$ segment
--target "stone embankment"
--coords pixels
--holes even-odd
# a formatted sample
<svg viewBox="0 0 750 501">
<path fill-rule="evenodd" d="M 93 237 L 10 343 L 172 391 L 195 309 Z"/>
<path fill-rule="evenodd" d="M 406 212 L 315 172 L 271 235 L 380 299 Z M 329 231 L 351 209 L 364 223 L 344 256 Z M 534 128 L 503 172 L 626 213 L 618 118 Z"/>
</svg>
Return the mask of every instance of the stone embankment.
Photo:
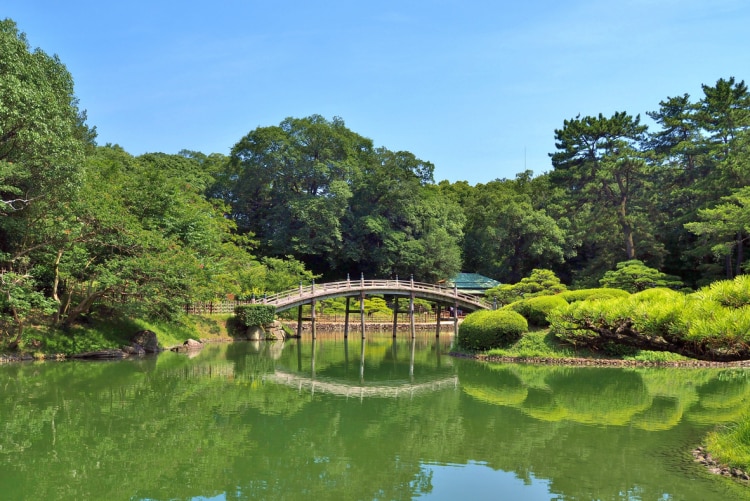
<svg viewBox="0 0 750 501">
<path fill-rule="evenodd" d="M 711 473 L 733 478 L 746 483 L 750 483 L 750 474 L 743 470 L 736 468 L 723 465 L 718 462 L 702 447 L 698 447 L 692 451 L 695 461 L 705 466 Z"/>
<path fill-rule="evenodd" d="M 491 362 L 522 363 L 549 365 L 587 366 L 598 367 L 664 367 L 711 368 L 750 367 L 750 360 L 727 362 L 721 362 L 697 360 L 663 361 L 652 361 L 609 359 L 579 358 L 526 357 L 506 357 L 489 355 L 475 354 L 451 353 L 451 355 L 466 358 L 471 358 L 482 361 Z"/>
</svg>

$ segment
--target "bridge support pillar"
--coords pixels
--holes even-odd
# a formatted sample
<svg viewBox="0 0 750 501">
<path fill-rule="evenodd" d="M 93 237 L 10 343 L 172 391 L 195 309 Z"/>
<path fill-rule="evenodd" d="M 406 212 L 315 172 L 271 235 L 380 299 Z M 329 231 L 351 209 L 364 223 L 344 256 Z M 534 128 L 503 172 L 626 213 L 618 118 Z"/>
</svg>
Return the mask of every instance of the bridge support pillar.
<svg viewBox="0 0 750 501">
<path fill-rule="evenodd" d="M 399 303 L 398 296 L 394 294 L 393 298 L 394 298 L 393 320 L 392 331 L 392 337 L 395 338 L 397 337 L 397 329 L 399 309 Z"/>
<path fill-rule="evenodd" d="M 365 338 L 365 308 L 364 303 L 365 299 L 365 295 L 364 291 L 363 291 L 360 296 L 360 306 L 361 328 L 361 337 L 363 341 Z"/>
<path fill-rule="evenodd" d="M 345 323 L 344 328 L 344 339 L 348 339 L 349 329 L 349 323 L 350 303 L 350 299 L 351 299 L 348 295 L 346 298 Z"/>
<path fill-rule="evenodd" d="M 302 310 L 303 306 L 301 304 L 298 308 L 297 330 L 297 334 L 298 338 L 301 338 L 302 332 L 302 323 L 303 319 L 302 314 Z"/>
<path fill-rule="evenodd" d="M 311 323 L 312 339 L 315 340 L 316 338 L 316 301 L 313 299 L 311 302 Z"/>
<path fill-rule="evenodd" d="M 410 330 L 411 338 L 414 339 L 415 337 L 415 328 L 414 305 L 414 294 L 413 291 L 410 295 L 409 311 L 410 323 Z"/>
<path fill-rule="evenodd" d="M 439 303 L 437 303 L 436 308 L 436 319 L 437 317 L 436 326 L 436 337 L 440 336 L 441 325 L 442 305 Z"/>
<path fill-rule="evenodd" d="M 455 301 L 453 312 L 454 318 L 454 336 L 458 336 L 458 303 L 459 302 Z"/>
</svg>

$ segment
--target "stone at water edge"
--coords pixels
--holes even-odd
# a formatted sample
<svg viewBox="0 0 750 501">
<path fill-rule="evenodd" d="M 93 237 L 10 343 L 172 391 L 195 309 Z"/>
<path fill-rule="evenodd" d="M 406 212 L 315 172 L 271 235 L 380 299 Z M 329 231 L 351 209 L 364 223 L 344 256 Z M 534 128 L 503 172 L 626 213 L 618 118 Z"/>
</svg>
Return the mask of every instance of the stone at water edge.
<svg viewBox="0 0 750 501">
<path fill-rule="evenodd" d="M 253 326 L 247 328 L 246 335 L 248 340 L 254 341 L 265 340 L 265 332 L 262 327 L 258 326 Z"/>
<path fill-rule="evenodd" d="M 158 340 L 156 335 L 153 331 L 147 330 L 142 330 L 135 333 L 131 339 L 131 343 L 139 345 L 148 353 L 157 353 L 161 350 L 158 345 Z"/>
<path fill-rule="evenodd" d="M 182 344 L 189 350 L 195 350 L 200 349 L 204 346 L 203 345 L 202 343 L 196 340 L 192 339 L 188 339 Z"/>
</svg>

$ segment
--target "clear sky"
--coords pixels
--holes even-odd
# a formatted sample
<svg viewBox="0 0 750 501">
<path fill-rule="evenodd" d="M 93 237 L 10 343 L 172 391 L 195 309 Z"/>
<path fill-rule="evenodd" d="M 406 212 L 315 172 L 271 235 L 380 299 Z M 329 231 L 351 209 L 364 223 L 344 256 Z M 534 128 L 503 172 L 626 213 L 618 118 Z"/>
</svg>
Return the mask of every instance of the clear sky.
<svg viewBox="0 0 750 501">
<path fill-rule="evenodd" d="M 699 100 L 703 83 L 712 85 L 721 77 L 750 81 L 750 3 L 746 0 L 387 0 L 364 2 L 353 0 L 245 0 L 181 1 L 3 0 L 0 15 L 14 20 L 33 46 L 60 57 L 73 75 L 81 108 L 88 110 L 88 123 L 97 127 L 99 144 L 117 143 L 134 155 L 151 152 L 175 153 L 183 149 L 227 154 L 238 140 L 256 127 L 276 125 L 286 117 L 341 116 L 350 129 L 391 150 L 407 150 L 435 165 L 435 179 L 484 183 L 499 178 L 511 178 L 527 168 L 538 174 L 551 169 L 548 153 L 554 152 L 554 130 L 574 116 L 625 111 L 634 115 L 656 110 L 661 100 L 686 93 Z"/>
</svg>

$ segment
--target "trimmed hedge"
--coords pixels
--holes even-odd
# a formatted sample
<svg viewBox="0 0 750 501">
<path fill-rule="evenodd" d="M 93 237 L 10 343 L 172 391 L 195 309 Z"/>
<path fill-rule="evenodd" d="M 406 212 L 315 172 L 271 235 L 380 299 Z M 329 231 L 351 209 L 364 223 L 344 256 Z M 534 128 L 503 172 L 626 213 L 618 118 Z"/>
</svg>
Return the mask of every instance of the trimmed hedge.
<svg viewBox="0 0 750 501">
<path fill-rule="evenodd" d="M 269 325 L 275 321 L 276 306 L 260 304 L 249 304 L 235 307 L 235 314 L 238 322 L 245 327 L 251 327 Z"/>
<path fill-rule="evenodd" d="M 629 296 L 631 294 L 623 289 L 609 288 L 589 288 L 591 289 L 569 290 L 558 294 L 568 302 L 571 303 L 578 301 L 599 299 L 622 298 Z"/>
<path fill-rule="evenodd" d="M 609 299 L 594 301 L 579 301 L 551 312 L 548 317 L 553 335 L 573 345 L 585 346 L 595 350 L 617 345 L 654 351 L 667 351 L 702 360 L 728 361 L 750 359 L 750 307 L 745 306 L 750 281 L 740 279 L 733 281 L 722 281 L 696 293 L 686 294 L 666 288 L 648 289 L 621 299 Z"/>
<path fill-rule="evenodd" d="M 483 310 L 469 314 L 460 325 L 457 342 L 460 347 L 471 350 L 483 351 L 508 345 L 520 339 L 523 333 L 528 331 L 528 322 L 524 317 L 515 311 L 505 310 Z"/>
<path fill-rule="evenodd" d="M 555 295 L 551 296 L 541 296 L 525 299 L 512 303 L 503 308 L 517 312 L 527 319 L 528 323 L 535 326 L 544 327 L 549 325 L 547 315 L 554 309 L 567 306 L 568 302 L 560 295 Z"/>
</svg>

